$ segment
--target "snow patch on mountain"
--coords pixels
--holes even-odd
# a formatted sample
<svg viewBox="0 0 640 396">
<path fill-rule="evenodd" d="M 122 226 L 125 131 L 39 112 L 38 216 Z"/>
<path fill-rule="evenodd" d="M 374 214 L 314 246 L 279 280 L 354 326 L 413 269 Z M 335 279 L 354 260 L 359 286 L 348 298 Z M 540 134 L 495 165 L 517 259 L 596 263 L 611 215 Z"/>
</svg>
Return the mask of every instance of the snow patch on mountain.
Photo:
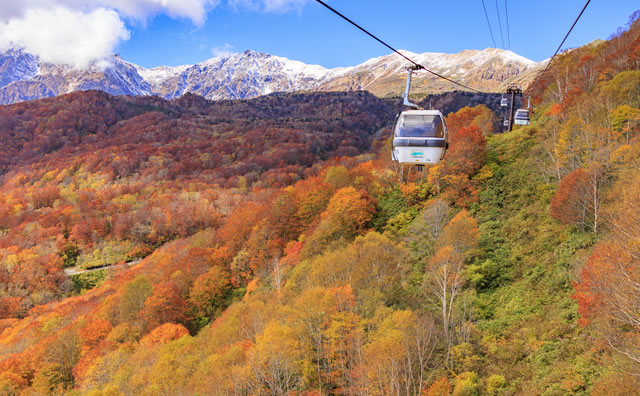
<svg viewBox="0 0 640 396">
<path fill-rule="evenodd" d="M 370 59 L 357 66 L 327 69 L 319 65 L 310 65 L 299 61 L 249 50 L 244 52 L 215 57 L 193 65 L 173 66 L 161 66 L 148 69 L 126 61 L 115 55 L 82 71 L 67 66 L 41 64 L 38 58 L 19 50 L 10 50 L 0 54 L 0 98 L 16 98 L 3 100 L 5 104 L 33 96 L 21 95 L 19 87 L 13 86 L 11 95 L 1 96 L 3 88 L 15 82 L 31 82 L 35 84 L 44 84 L 48 89 L 42 90 L 42 95 L 48 96 L 66 93 L 74 90 L 99 89 L 115 95 L 156 95 L 171 99 L 191 92 L 212 100 L 229 99 L 246 99 L 275 92 L 349 90 L 365 89 L 382 96 L 396 95 L 404 86 L 397 79 L 406 77 L 406 68 L 411 63 L 395 53 Z M 401 53 L 437 73 L 457 79 L 464 83 L 481 82 L 483 90 L 496 90 L 506 81 L 528 71 L 535 70 L 542 62 L 536 63 L 512 52 L 499 49 L 489 48 L 483 50 L 465 50 L 456 54 L 434 53 L 414 53 L 403 49 Z M 422 88 L 428 90 L 431 76 L 424 72 L 418 72 L 415 79 L 424 81 Z"/>
<path fill-rule="evenodd" d="M 149 69 L 144 68 L 140 66 L 135 65 L 136 70 L 141 77 L 152 85 L 160 84 L 168 79 L 173 78 L 178 76 L 185 71 L 194 65 L 185 65 L 172 67 L 168 66 L 160 66 Z"/>
<path fill-rule="evenodd" d="M 37 57 L 27 53 L 20 49 L 11 48 L 3 53 L 0 53 L 0 87 L 7 85 L 13 82 L 28 80 L 38 75 L 40 68 L 40 64 Z"/>
</svg>

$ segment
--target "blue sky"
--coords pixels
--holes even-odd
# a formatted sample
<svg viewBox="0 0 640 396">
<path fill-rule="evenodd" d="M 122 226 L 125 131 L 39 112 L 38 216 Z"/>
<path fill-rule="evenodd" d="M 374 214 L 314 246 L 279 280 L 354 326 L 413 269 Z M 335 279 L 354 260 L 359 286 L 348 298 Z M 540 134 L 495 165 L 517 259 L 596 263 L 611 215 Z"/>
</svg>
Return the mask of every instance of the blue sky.
<svg viewBox="0 0 640 396">
<path fill-rule="evenodd" d="M 329 11 L 313 0 L 1 0 L 0 5 L 0 51 L 13 47 L 20 47 L 40 56 L 43 61 L 85 67 L 94 62 L 101 62 L 117 51 L 125 59 L 146 67 L 198 63 L 223 52 L 240 52 L 249 49 L 327 67 L 353 66 L 373 57 L 389 54 L 388 50 Z M 466 49 L 482 49 L 493 46 L 482 6 L 482 0 L 325 0 L 331 5 L 395 47 L 416 52 L 441 52 L 454 53 Z M 551 56 L 587 0 L 508 0 L 510 49 L 537 62 Z M 597 39 L 605 39 L 626 23 L 630 15 L 640 7 L 639 0 L 593 0 L 565 46 L 572 47 L 583 45 Z M 505 0 L 484 0 L 490 20 L 497 46 L 502 47 L 496 5 L 500 8 L 503 36 L 507 47 L 507 28 L 504 13 Z"/>
<path fill-rule="evenodd" d="M 144 26 L 140 24 L 128 25 L 131 35 L 130 39 L 120 45 L 119 51 L 124 58 L 145 67 L 197 63 L 223 51 L 240 52 L 249 49 L 329 67 L 356 65 L 372 57 L 388 54 L 388 50 L 315 2 L 309 2 L 299 10 L 287 12 L 268 12 L 221 4 L 209 11 L 203 27 L 197 27 L 188 20 L 171 18 L 164 15 L 156 16 Z M 395 47 L 417 52 L 456 52 L 466 49 L 484 49 L 493 45 L 480 0 L 425 1 L 333 0 L 328 3 Z M 538 61 L 551 56 L 584 4 L 585 0 L 538 0 L 534 1 L 508 0 L 511 50 L 525 57 Z M 619 27 L 625 25 L 633 11 L 640 8 L 640 2 L 628 0 L 602 1 L 594 0 L 589 6 L 564 47 L 580 46 L 599 38 L 604 40 Z M 495 0 L 485 0 L 497 46 L 502 47 Z M 506 22 L 504 15 L 504 0 L 499 0 L 505 46 L 508 48 Z"/>
</svg>

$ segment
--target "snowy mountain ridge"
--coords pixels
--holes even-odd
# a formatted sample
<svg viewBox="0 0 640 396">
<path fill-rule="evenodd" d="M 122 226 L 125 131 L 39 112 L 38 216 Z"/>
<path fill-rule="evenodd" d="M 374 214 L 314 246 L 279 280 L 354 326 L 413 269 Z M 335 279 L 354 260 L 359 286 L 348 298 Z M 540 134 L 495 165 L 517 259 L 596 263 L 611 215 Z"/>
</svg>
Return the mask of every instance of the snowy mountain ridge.
<svg viewBox="0 0 640 396">
<path fill-rule="evenodd" d="M 126 61 L 115 55 L 82 71 L 65 66 L 43 63 L 35 56 L 18 49 L 11 49 L 0 54 L 0 105 L 62 94 L 77 90 L 97 89 L 116 95 L 156 95 L 171 99 L 191 92 L 212 100 L 233 99 L 246 99 L 275 92 L 368 90 L 379 96 L 396 96 L 404 89 L 407 61 L 395 53 L 370 59 L 359 65 L 329 69 L 286 58 L 248 50 L 244 52 L 212 58 L 193 65 L 172 66 L 160 66 L 148 69 Z M 484 50 L 465 50 L 456 54 L 434 53 L 418 54 L 402 50 L 404 54 L 434 71 L 481 90 L 499 92 L 506 83 L 517 82 L 526 85 L 527 77 L 545 64 L 531 61 L 510 51 L 489 48 Z M 420 72 L 416 76 L 416 93 L 428 93 L 455 90 L 456 86 L 433 77 L 427 73 Z"/>
</svg>

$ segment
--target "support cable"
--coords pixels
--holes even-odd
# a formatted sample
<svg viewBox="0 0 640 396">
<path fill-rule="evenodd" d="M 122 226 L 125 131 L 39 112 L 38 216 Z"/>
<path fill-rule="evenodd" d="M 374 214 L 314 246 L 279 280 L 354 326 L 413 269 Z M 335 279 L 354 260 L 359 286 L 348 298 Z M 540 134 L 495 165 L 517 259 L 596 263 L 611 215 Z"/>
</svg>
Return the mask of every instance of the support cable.
<svg viewBox="0 0 640 396">
<path fill-rule="evenodd" d="M 511 50 L 510 38 L 509 23 L 508 13 L 507 0 L 504 1 L 505 9 L 505 13 L 506 23 L 508 42 L 508 49 Z"/>
<path fill-rule="evenodd" d="M 503 32 L 501 24 L 501 20 L 499 11 L 498 0 L 495 0 L 497 16 L 499 25 L 500 35 L 502 43 L 502 49 L 506 49 L 505 46 Z"/>
<path fill-rule="evenodd" d="M 484 1 L 485 0 L 482 0 L 482 3 L 486 19 L 488 25 L 492 40 L 494 48 L 497 48 L 497 46 L 495 42 L 494 36 L 492 31 L 491 26 Z"/>
<path fill-rule="evenodd" d="M 548 69 L 551 64 L 560 50 L 562 46 L 577 23 L 589 4 L 591 0 L 587 0 L 586 4 L 585 4 L 580 13 L 567 33 L 554 54 L 550 60 L 547 64 L 544 70 L 540 73 L 535 81 L 532 85 L 527 88 L 528 91 L 533 89 Z"/>
<path fill-rule="evenodd" d="M 417 70 L 424 70 L 431 74 L 464 88 L 472 91 L 480 93 L 481 91 L 475 89 L 467 86 L 457 81 L 448 78 L 435 72 L 430 70 L 416 62 L 411 59 L 394 48 L 359 25 L 330 6 L 321 0 L 315 0 L 319 3 L 354 26 L 383 45 L 389 49 L 402 57 L 414 65 Z"/>
</svg>

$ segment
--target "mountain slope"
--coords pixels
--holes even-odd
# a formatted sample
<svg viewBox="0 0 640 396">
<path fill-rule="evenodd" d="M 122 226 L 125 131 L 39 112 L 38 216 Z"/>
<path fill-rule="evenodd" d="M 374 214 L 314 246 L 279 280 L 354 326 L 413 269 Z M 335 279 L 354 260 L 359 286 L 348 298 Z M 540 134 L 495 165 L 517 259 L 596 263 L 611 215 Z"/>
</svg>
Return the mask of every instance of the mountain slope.
<svg viewBox="0 0 640 396">
<path fill-rule="evenodd" d="M 13 48 L 0 56 L 0 105 L 58 95 L 78 90 L 98 89 L 114 95 L 156 95 L 169 99 L 179 97 L 187 93 L 194 93 L 213 100 L 230 99 L 245 99 L 276 92 L 315 91 L 342 91 L 367 90 L 381 97 L 398 96 L 403 89 L 406 76 L 406 61 L 394 54 L 371 59 L 358 66 L 330 69 L 315 65 L 311 65 L 281 57 L 250 51 L 211 59 L 197 64 L 174 67 L 160 66 L 149 70 L 122 60 L 117 55 L 84 71 L 39 62 L 38 58 Z M 436 72 L 459 80 L 463 83 L 490 92 L 500 92 L 506 84 L 536 72 L 543 64 L 533 62 L 508 51 L 496 49 L 486 49 L 482 51 L 469 50 L 454 54 L 427 53 L 423 54 L 405 53 Z M 421 95 L 455 90 L 456 86 L 420 72 L 415 79 L 414 93 Z"/>
<path fill-rule="evenodd" d="M 189 174 L 189 166 L 196 166 L 222 185 L 230 178 L 248 174 L 251 183 L 263 172 L 282 168 L 293 174 L 331 156 L 356 155 L 369 147 L 372 135 L 393 118 L 394 105 L 365 92 L 339 93 L 275 94 L 246 101 L 208 101 L 199 96 L 188 94 L 172 101 L 154 97 L 133 97 L 111 96 L 103 92 L 94 91 L 78 92 L 58 97 L 0 107 L 0 183 L 3 174 L 12 170 L 25 172 L 24 167 L 52 158 L 56 161 L 74 162 L 74 155 L 91 156 L 103 151 L 107 158 L 117 153 L 131 161 L 126 152 L 133 151 L 144 156 L 135 160 L 136 168 L 127 172 L 135 172 L 152 155 L 148 149 L 161 156 L 170 152 L 172 162 L 180 163 L 181 174 Z M 192 158 L 191 148 L 199 153 L 216 153 L 215 158 L 196 160 Z M 362 109 L 351 116 L 347 114 L 349 108 Z M 372 113 L 364 115 L 364 109 L 370 109 Z M 252 165 L 242 164 L 248 160 Z M 245 136 L 252 137 L 243 142 Z M 222 159 L 229 155 L 229 161 Z M 251 148 L 242 149 L 246 144 Z"/>
<path fill-rule="evenodd" d="M 191 94 L 171 102 L 158 98 L 114 98 L 93 91 L 5 107 L 0 132 L 17 135 L 27 133 L 41 144 L 20 147 L 0 190 L 0 312 L 0 388 L 6 394 L 187 394 L 220 395 L 305 394 L 328 395 L 635 395 L 640 387 L 638 304 L 640 217 L 640 21 L 608 42 L 562 55 L 534 92 L 532 123 L 507 134 L 484 137 L 492 116 L 485 106 L 463 108 L 446 116 L 452 144 L 443 162 L 399 185 L 385 144 L 374 144 L 372 153 L 323 161 L 347 145 L 357 155 L 376 129 L 392 123 L 391 103 L 367 93 L 274 94 L 247 101 L 211 103 Z M 62 265 L 92 257 L 122 260 L 145 257 L 138 265 L 105 270 L 102 277 L 77 281 L 77 295 L 57 301 L 72 286 L 59 276 Z M 98 103 L 107 110 L 97 128 L 83 117 Z M 52 149 L 51 155 L 31 155 L 40 147 Z M 568 78 L 558 83 L 553 74 L 566 71 Z M 82 97 L 87 104 L 65 114 Z M 455 103 L 445 93 L 436 100 Z"/>
</svg>

